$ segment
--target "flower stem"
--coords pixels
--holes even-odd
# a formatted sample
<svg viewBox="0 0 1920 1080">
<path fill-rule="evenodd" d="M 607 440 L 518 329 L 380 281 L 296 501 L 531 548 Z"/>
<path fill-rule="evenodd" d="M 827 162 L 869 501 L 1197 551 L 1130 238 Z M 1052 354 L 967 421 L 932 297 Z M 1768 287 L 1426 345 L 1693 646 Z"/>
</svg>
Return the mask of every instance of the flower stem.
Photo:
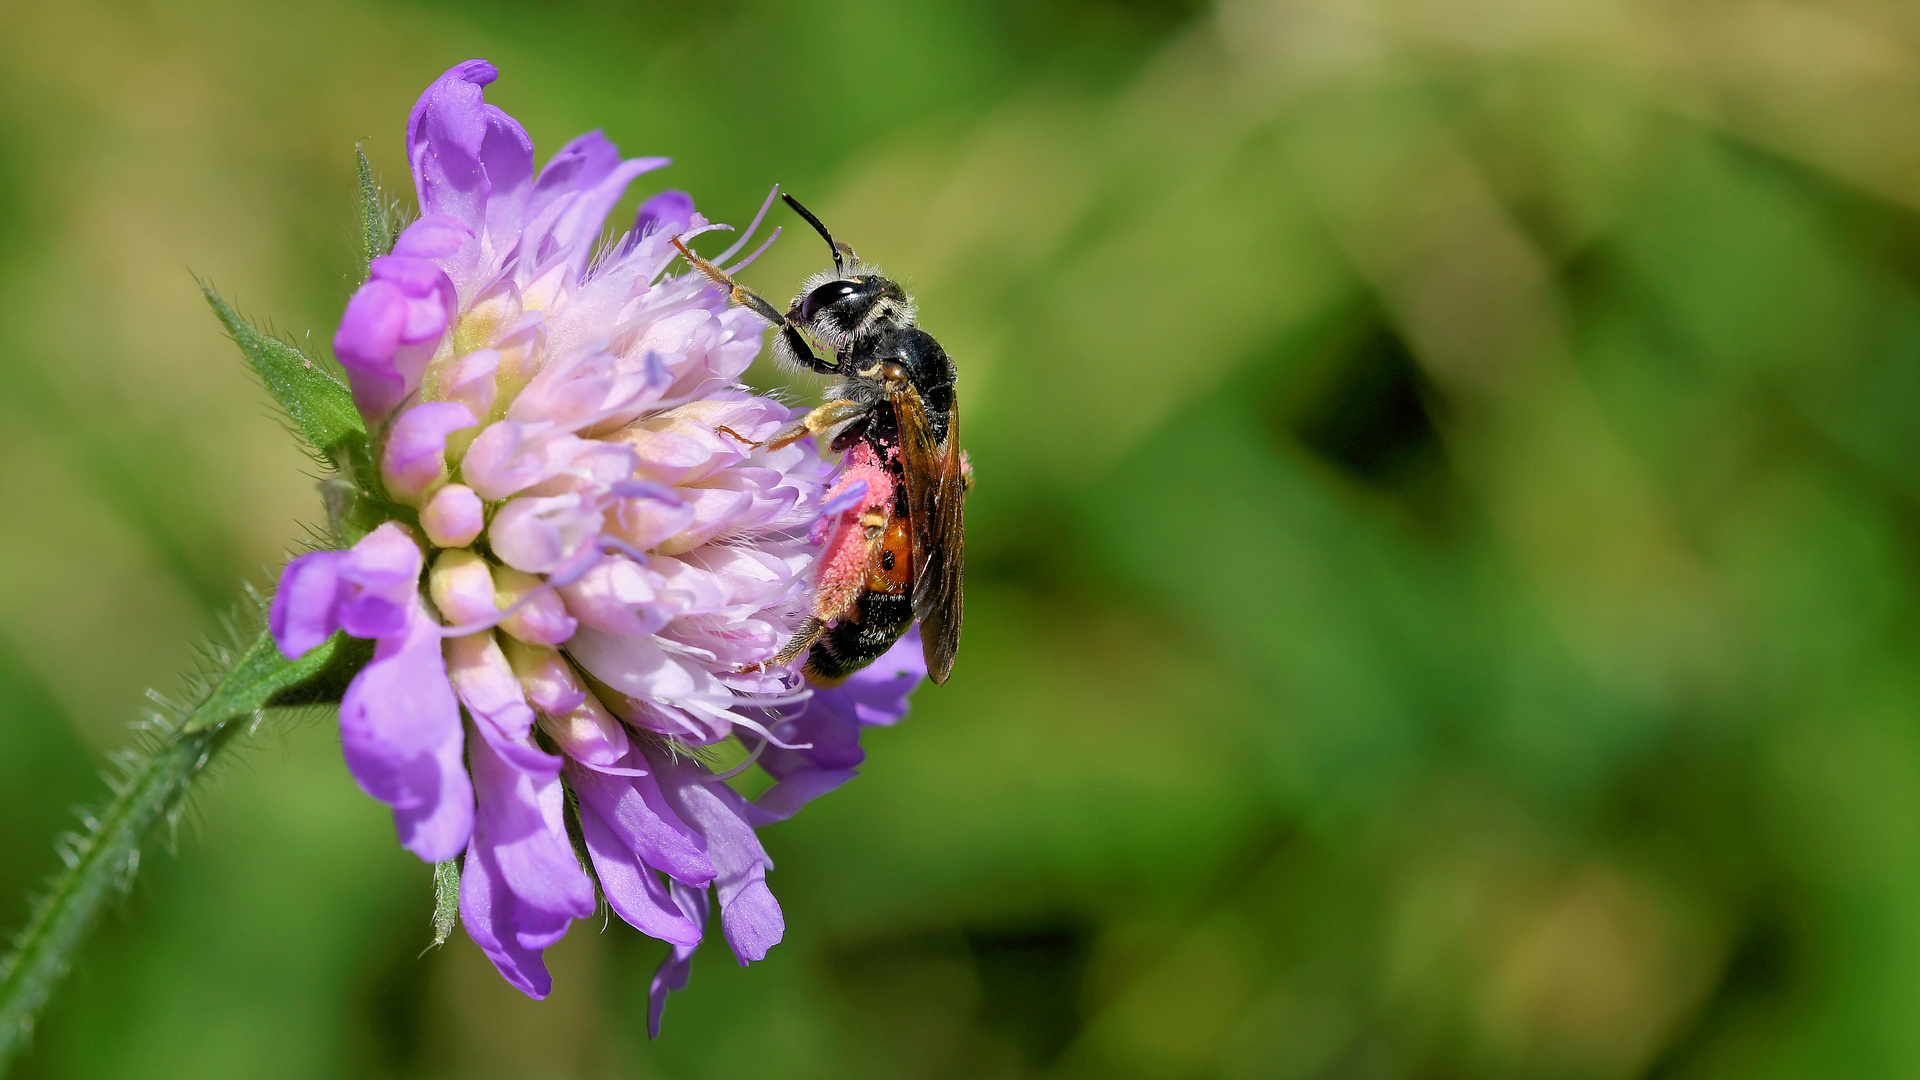
<svg viewBox="0 0 1920 1080">
<path fill-rule="evenodd" d="M 263 631 L 247 649 L 209 648 L 204 671 L 190 680 L 192 705 L 165 704 L 152 718 L 147 744 L 120 757 L 118 778 L 108 778 L 114 796 L 102 811 L 82 814 L 83 831 L 64 838 L 58 846 L 66 866 L 35 905 L 30 921 L 0 964 L 0 1072 L 15 1057 L 30 1036 L 36 1015 L 66 972 L 108 895 L 128 889 L 139 869 L 142 845 L 162 821 L 175 821 L 194 782 L 229 743 L 270 705 L 335 701 L 348 669 L 365 660 L 340 634 L 296 660 L 286 660 Z"/>
<path fill-rule="evenodd" d="M 173 734 L 131 763 L 116 796 L 102 812 L 86 821 L 88 829 L 62 846 L 67 867 L 36 906 L 32 918 L 0 967 L 0 1069 L 25 1045 L 37 1013 L 68 969 L 72 957 L 109 894 L 129 887 L 138 869 L 142 843 L 158 823 L 182 806 L 193 781 L 245 724 L 232 720 L 213 727 Z"/>
</svg>

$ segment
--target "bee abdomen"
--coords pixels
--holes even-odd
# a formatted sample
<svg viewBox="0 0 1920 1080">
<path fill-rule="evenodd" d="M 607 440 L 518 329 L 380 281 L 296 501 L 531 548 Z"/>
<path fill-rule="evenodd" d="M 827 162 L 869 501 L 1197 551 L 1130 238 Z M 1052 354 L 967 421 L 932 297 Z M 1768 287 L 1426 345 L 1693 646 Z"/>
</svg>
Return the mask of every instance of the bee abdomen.
<svg viewBox="0 0 1920 1080">
<path fill-rule="evenodd" d="M 913 623 L 912 598 L 905 593 L 866 591 L 859 597 L 852 612 L 827 630 L 810 648 L 803 670 L 809 681 L 818 686 L 827 687 L 839 685 L 855 672 L 885 654 Z"/>
</svg>

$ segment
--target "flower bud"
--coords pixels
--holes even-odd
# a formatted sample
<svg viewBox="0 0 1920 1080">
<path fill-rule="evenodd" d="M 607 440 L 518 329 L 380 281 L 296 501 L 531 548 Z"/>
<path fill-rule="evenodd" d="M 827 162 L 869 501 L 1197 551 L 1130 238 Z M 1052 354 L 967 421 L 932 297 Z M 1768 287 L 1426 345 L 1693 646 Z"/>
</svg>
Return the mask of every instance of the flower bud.
<svg viewBox="0 0 1920 1080">
<path fill-rule="evenodd" d="M 500 362 L 500 352 L 492 349 L 481 349 L 468 353 L 453 364 L 441 379 L 439 393 L 447 401 L 462 404 L 484 422 L 492 418 L 497 399 L 497 372 Z M 460 460 L 478 433 L 477 428 L 455 431 L 448 439 L 447 456 L 450 461 Z"/>
<path fill-rule="evenodd" d="M 568 613 L 561 597 L 551 589 L 542 589 L 539 577 L 502 565 L 493 571 L 495 601 L 499 610 L 506 610 L 531 595 L 526 603 L 500 623 L 501 628 L 514 637 L 533 644 L 558 645 L 571 638 L 578 624 Z"/>
<path fill-rule="evenodd" d="M 445 548 L 465 547 L 479 536 L 485 525 L 484 507 L 477 494 L 464 485 L 450 484 L 441 487 L 430 497 L 420 515 L 421 526 L 434 546 Z"/>
<path fill-rule="evenodd" d="M 445 481 L 447 471 L 446 458 L 448 436 L 455 431 L 476 427 L 477 421 L 467 406 L 454 402 L 429 402 L 406 409 L 394 422 L 386 440 L 381 461 L 381 475 L 390 496 L 397 501 L 410 506 L 419 506 L 430 490 Z"/>
<path fill-rule="evenodd" d="M 527 697 L 540 716 L 540 725 L 569 756 L 592 765 L 613 765 L 626 755 L 629 745 L 620 723 L 583 687 L 570 665 L 553 649 L 506 637 L 502 641 L 503 650 Z"/>
<path fill-rule="evenodd" d="M 454 626 L 480 622 L 497 617 L 499 609 L 495 602 L 496 592 L 491 572 L 483 558 L 468 548 L 444 549 L 436 559 L 429 577 L 429 594 L 444 617 Z"/>
</svg>

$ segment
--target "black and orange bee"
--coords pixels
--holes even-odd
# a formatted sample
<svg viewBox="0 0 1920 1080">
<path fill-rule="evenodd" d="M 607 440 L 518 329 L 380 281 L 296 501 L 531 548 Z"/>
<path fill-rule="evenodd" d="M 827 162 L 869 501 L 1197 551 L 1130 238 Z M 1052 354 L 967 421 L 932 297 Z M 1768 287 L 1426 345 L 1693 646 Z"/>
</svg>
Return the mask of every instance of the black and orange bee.
<svg viewBox="0 0 1920 1080">
<path fill-rule="evenodd" d="M 828 439 L 831 449 L 848 454 L 837 492 L 856 497 L 845 524 L 826 539 L 810 616 L 771 662 L 780 666 L 806 655 L 803 671 L 815 685 L 834 686 L 885 653 L 918 619 L 929 675 L 936 684 L 946 681 L 957 653 L 962 621 L 963 505 L 972 482 L 970 466 L 959 444 L 955 365 L 935 338 L 915 325 L 915 303 L 902 287 L 833 238 L 819 219 L 788 194 L 784 200 L 828 242 L 834 268 L 808 277 L 785 313 L 690 251 L 677 237 L 672 242 L 691 264 L 728 290 L 732 303 L 750 308 L 776 326 L 774 353 L 783 363 L 836 377 L 825 402 L 760 445 L 778 448 L 810 434 Z M 817 355 L 810 336 L 829 356 Z"/>
</svg>

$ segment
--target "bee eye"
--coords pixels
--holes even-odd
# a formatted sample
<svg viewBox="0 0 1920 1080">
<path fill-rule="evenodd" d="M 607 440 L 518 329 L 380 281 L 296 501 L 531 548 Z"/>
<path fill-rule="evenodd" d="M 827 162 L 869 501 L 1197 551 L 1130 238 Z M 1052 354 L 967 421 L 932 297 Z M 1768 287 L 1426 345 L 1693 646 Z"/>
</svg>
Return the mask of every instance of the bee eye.
<svg viewBox="0 0 1920 1080">
<path fill-rule="evenodd" d="M 852 296 L 858 291 L 858 287 L 854 282 L 842 280 L 828 282 L 814 289 L 803 301 L 800 314 L 802 322 L 810 322 L 819 310 Z"/>
</svg>

